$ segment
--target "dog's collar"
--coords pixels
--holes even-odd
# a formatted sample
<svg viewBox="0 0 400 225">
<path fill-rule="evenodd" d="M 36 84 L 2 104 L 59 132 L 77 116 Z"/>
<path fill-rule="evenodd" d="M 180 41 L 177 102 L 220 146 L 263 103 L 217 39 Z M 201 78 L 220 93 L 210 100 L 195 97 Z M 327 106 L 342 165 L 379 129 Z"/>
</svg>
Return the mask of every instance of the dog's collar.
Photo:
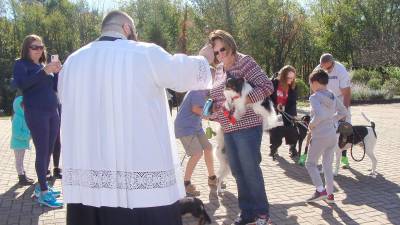
<svg viewBox="0 0 400 225">
<path fill-rule="evenodd" d="M 232 97 L 232 101 L 233 100 L 240 98 L 240 95 L 235 95 L 237 96 Z"/>
</svg>

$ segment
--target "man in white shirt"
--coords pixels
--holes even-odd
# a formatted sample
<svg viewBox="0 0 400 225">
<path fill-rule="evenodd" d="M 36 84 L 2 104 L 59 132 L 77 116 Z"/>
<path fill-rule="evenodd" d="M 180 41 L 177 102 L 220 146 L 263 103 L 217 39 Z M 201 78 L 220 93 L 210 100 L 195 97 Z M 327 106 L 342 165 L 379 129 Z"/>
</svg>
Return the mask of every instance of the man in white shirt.
<svg viewBox="0 0 400 225">
<path fill-rule="evenodd" d="M 346 122 L 352 123 L 351 122 L 350 106 L 351 102 L 351 79 L 349 74 L 344 66 L 340 63 L 334 60 L 333 56 L 329 53 L 323 53 L 320 58 L 320 64 L 316 67 L 323 69 L 328 73 L 329 77 L 329 81 L 327 87 L 330 90 L 341 100 L 349 112 L 346 118 Z M 347 150 L 343 150 L 341 161 L 345 168 L 349 168 L 349 163 L 347 155 Z"/>
<path fill-rule="evenodd" d="M 208 63 L 214 60 L 212 48 L 208 46 L 202 49 L 199 56 L 187 56 L 183 54 L 171 55 L 157 45 L 137 41 L 134 23 L 131 17 L 120 11 L 112 11 L 106 15 L 102 23 L 102 33 L 100 38 L 76 51 L 66 61 L 60 74 L 59 87 L 59 96 L 63 106 L 61 133 L 63 160 L 63 183 L 64 201 L 67 205 L 67 225 L 126 225 L 130 224 L 147 225 L 178 225 L 182 223 L 179 209 L 178 200 L 184 197 L 185 192 L 169 113 L 165 87 L 180 92 L 211 88 L 211 74 Z"/>
</svg>

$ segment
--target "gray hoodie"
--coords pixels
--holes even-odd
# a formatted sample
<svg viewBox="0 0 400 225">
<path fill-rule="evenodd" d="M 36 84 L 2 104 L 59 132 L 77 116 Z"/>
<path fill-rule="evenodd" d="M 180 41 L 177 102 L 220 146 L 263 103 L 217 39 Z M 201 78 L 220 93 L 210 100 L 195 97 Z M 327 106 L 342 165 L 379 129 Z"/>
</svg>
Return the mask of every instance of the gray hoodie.
<svg viewBox="0 0 400 225">
<path fill-rule="evenodd" d="M 311 132 L 312 138 L 323 138 L 331 136 L 335 138 L 337 126 L 336 128 L 337 121 L 345 117 L 348 112 L 342 102 L 337 98 L 334 95 L 331 91 L 327 90 L 322 90 L 316 92 L 310 96 L 309 100 L 311 105 L 311 118 L 310 125 L 314 126 L 314 128 Z"/>
</svg>

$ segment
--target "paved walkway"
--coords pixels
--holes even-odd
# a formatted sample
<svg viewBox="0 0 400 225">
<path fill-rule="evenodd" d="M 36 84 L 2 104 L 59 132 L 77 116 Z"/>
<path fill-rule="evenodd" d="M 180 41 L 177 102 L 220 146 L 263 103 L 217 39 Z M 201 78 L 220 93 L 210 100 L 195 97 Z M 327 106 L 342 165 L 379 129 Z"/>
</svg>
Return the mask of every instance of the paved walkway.
<svg viewBox="0 0 400 225">
<path fill-rule="evenodd" d="M 378 142 L 375 150 L 378 161 L 378 177 L 368 176 L 370 163 L 368 158 L 358 163 L 351 160 L 351 170 L 341 170 L 339 176 L 335 178 L 335 196 L 337 204 L 330 208 L 326 203 L 307 204 L 303 201 L 312 194 L 314 189 L 305 169 L 295 164 L 288 156 L 288 147 L 282 147 L 279 151 L 281 157 L 276 161 L 272 161 L 268 155 L 268 134 L 264 135 L 262 146 L 263 160 L 261 164 L 266 184 L 266 188 L 269 199 L 271 215 L 274 224 L 396 224 L 400 224 L 400 120 L 400 104 L 392 104 L 388 105 L 370 105 L 353 107 L 352 111 L 354 124 L 367 124 L 360 114 L 361 110 L 375 121 L 377 126 Z M 34 225 L 41 224 L 52 225 L 65 224 L 65 208 L 54 210 L 40 207 L 29 198 L 34 188 L 21 188 L 16 185 L 17 181 L 13 155 L 9 148 L 10 130 L 10 120 L 0 119 L 0 225 Z M 192 182 L 197 185 L 201 193 L 200 197 L 205 203 L 208 213 L 212 216 L 213 224 L 231 224 L 239 212 L 237 204 L 237 190 L 232 176 L 227 179 L 227 191 L 222 197 L 218 197 L 215 192 L 207 186 L 205 164 L 202 160 L 196 169 Z M 26 164 L 27 174 L 34 178 L 34 152 L 30 151 L 26 156 Z M 184 216 L 184 225 L 198 224 L 190 217 Z M 55 186 L 60 189 L 61 182 L 57 179 Z M 183 147 L 178 143 L 182 157 Z"/>
</svg>

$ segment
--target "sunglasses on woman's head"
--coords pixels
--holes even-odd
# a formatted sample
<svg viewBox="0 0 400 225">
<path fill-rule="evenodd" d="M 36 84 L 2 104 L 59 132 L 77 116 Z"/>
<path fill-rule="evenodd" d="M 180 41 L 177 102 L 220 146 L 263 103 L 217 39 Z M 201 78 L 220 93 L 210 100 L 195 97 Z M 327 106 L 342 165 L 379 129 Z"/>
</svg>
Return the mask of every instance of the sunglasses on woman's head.
<svg viewBox="0 0 400 225">
<path fill-rule="evenodd" d="M 214 52 L 214 56 L 220 55 L 218 54 L 221 53 L 227 50 L 223 47 L 220 49 L 218 50 L 220 51 L 216 51 Z"/>
<path fill-rule="evenodd" d="M 44 48 L 44 46 L 42 45 L 31 45 L 29 48 L 32 50 L 43 50 Z"/>
</svg>

